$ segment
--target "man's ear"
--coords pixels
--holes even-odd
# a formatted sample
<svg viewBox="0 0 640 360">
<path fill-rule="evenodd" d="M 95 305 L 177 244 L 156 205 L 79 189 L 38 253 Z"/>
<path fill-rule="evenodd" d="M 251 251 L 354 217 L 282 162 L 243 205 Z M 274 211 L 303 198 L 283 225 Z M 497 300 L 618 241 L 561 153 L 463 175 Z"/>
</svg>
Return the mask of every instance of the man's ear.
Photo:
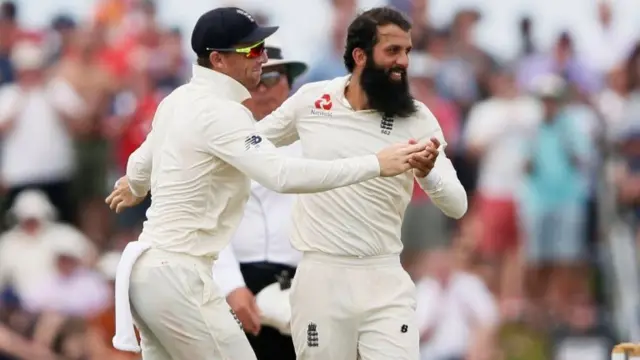
<svg viewBox="0 0 640 360">
<path fill-rule="evenodd" d="M 209 54 L 209 59 L 211 64 L 213 68 L 224 68 L 225 66 L 224 58 L 221 53 L 214 51 Z"/>
<path fill-rule="evenodd" d="M 357 67 L 362 67 L 366 65 L 367 60 L 367 56 L 364 50 L 360 48 L 355 48 L 352 52 L 352 56 Z"/>
</svg>

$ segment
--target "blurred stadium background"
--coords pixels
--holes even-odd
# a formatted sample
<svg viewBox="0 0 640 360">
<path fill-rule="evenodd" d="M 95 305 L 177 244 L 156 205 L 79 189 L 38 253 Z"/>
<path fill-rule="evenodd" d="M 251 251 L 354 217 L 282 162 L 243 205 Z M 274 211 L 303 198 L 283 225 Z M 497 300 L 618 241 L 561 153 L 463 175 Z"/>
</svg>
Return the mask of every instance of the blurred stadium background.
<svg viewBox="0 0 640 360">
<path fill-rule="evenodd" d="M 102 201 L 123 169 L 128 155 L 143 141 L 159 99 L 189 78 L 193 59 L 189 45 L 190 30 L 201 13 L 219 5 L 240 5 L 266 23 L 282 26 L 276 37 L 287 57 L 307 62 L 311 69 L 293 86 L 346 74 L 340 58 L 346 27 L 358 10 L 388 4 L 405 11 L 414 21 L 414 47 L 409 78 L 416 97 L 427 104 L 441 121 L 452 157 L 470 197 L 470 212 L 458 223 L 444 218 L 417 186 L 403 226 L 404 264 L 419 286 L 419 320 L 427 330 L 421 340 L 424 359 L 444 360 L 431 355 L 440 349 L 464 347 L 469 355 L 463 360 L 605 360 L 615 342 L 640 340 L 640 268 L 638 262 L 640 179 L 640 5 L 636 0 L 268 0 L 153 0 L 18 0 L 0 5 L 0 187 L 3 232 L 0 237 L 0 359 L 137 359 L 138 355 L 118 353 L 110 347 L 114 330 L 112 284 L 120 250 L 137 235 L 144 217 L 144 206 L 114 217 Z M 563 110 L 562 127 L 542 127 L 540 110 L 556 104 Z M 534 139 L 526 154 L 550 178 L 542 178 L 526 166 L 527 158 L 513 157 Z M 548 73 L 566 79 L 568 89 L 537 82 Z M 526 184 L 538 183 L 537 193 L 527 192 Z M 562 147 L 548 146 L 559 137 Z M 470 281 L 449 281 L 459 275 Z"/>
</svg>

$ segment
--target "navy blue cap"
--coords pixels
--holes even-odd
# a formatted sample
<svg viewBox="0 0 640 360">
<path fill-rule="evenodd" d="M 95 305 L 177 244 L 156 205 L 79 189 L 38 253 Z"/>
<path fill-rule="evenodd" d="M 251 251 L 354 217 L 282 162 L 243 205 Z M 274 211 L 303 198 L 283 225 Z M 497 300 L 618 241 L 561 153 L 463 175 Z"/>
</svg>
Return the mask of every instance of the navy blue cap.
<svg viewBox="0 0 640 360">
<path fill-rule="evenodd" d="M 264 40 L 278 30 L 278 27 L 263 27 L 259 26 L 253 17 L 246 11 L 236 7 L 222 7 L 207 12 L 199 18 L 194 28 L 191 39 L 191 47 L 198 56 L 206 56 L 212 51 L 207 49 L 227 49 L 232 48 L 240 44 L 253 44 Z"/>
</svg>

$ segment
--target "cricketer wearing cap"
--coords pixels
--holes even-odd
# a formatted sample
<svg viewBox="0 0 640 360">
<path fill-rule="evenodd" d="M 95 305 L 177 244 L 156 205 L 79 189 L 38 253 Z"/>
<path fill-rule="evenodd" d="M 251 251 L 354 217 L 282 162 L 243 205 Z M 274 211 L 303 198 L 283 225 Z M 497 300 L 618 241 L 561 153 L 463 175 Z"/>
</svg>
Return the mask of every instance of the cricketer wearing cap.
<svg viewBox="0 0 640 360">
<path fill-rule="evenodd" d="M 136 351 L 137 344 L 126 343 L 126 320 L 133 318 L 142 338 L 141 346 L 144 359 L 233 359 L 250 360 L 256 358 L 244 334 L 234 318 L 224 297 L 212 279 L 211 269 L 216 256 L 228 243 L 242 217 L 252 178 L 271 190 L 301 193 L 323 191 L 372 179 L 381 176 L 394 176 L 413 168 L 409 162 L 424 161 L 432 156 L 426 145 L 408 144 L 408 138 L 383 150 L 356 157 L 325 161 L 282 157 L 272 144 L 258 133 L 251 112 L 240 103 L 250 97 L 247 88 L 254 88 L 260 81 L 261 67 L 267 59 L 264 53 L 264 39 L 276 31 L 276 27 L 259 27 L 249 14 L 239 8 L 219 8 L 204 14 L 195 25 L 192 36 L 192 47 L 198 56 L 191 81 L 172 92 L 159 105 L 152 124 L 152 129 L 145 141 L 129 158 L 125 177 L 120 180 L 106 202 L 117 211 L 136 204 L 150 191 L 153 197 L 139 241 L 128 244 L 122 255 L 116 280 L 116 334 L 114 342 L 119 348 Z"/>
<path fill-rule="evenodd" d="M 290 322 L 290 313 L 287 286 L 294 275 L 296 266 L 301 256 L 300 252 L 292 248 L 289 236 L 292 209 L 296 194 L 282 194 L 272 191 L 252 180 L 250 195 L 240 224 L 229 244 L 219 255 L 213 269 L 214 279 L 242 324 L 258 360 L 295 360 L 296 356 L 291 337 L 287 333 Z M 289 96 L 293 82 L 306 71 L 307 67 L 305 63 L 285 58 L 283 49 L 275 45 L 275 39 L 269 38 L 266 50 L 269 60 L 263 66 L 263 73 L 259 85 L 251 90 L 252 98 L 245 103 L 252 112 L 258 122 L 279 107 Z M 284 154 L 300 157 L 302 152 L 298 141 L 290 145 L 277 148 Z M 273 290 L 278 294 L 274 298 L 269 295 Z M 269 316 L 272 314 L 285 316 Z"/>
<path fill-rule="evenodd" d="M 304 85 L 276 111 L 258 123 L 258 130 L 277 145 L 285 145 L 300 138 L 304 158 L 329 159 L 362 155 L 407 138 L 433 142 L 440 152 L 433 167 L 422 168 L 393 177 L 375 179 L 322 193 L 299 195 L 294 206 L 291 237 L 293 246 L 304 253 L 291 287 L 291 330 L 298 359 L 365 360 L 417 360 L 419 356 L 418 329 L 415 322 L 415 285 L 400 264 L 399 255 L 402 249 L 400 237 L 403 216 L 412 194 L 414 175 L 435 204 L 447 215 L 454 218 L 461 218 L 467 210 L 467 197 L 454 168 L 444 153 L 446 143 L 437 120 L 426 106 L 411 97 L 407 82 L 408 54 L 411 49 L 410 24 L 400 13 L 390 8 L 374 8 L 358 16 L 349 27 L 344 62 L 351 75 L 331 80 Z"/>
</svg>

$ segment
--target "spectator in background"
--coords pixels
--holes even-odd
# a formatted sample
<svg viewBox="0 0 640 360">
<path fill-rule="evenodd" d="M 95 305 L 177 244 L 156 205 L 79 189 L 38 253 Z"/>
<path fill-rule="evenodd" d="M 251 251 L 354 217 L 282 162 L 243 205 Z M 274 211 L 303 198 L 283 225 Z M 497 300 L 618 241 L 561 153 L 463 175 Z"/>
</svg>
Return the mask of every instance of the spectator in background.
<svg viewBox="0 0 640 360">
<path fill-rule="evenodd" d="M 438 93 L 445 98 L 455 103 L 459 108 L 462 114 L 465 115 L 471 106 L 480 97 L 479 86 L 473 66 L 454 51 L 452 47 L 453 38 L 450 31 L 446 30 L 440 30 L 434 32 L 430 38 L 426 51 L 429 54 L 438 62 L 438 74 L 436 78 L 436 84 Z"/>
<path fill-rule="evenodd" d="M 136 68 L 128 79 L 126 88 L 116 95 L 113 108 L 113 116 L 110 122 L 110 135 L 115 144 L 116 171 L 121 177 L 125 172 L 129 156 L 143 143 L 151 129 L 151 126 L 157 107 L 165 94 L 157 89 L 150 69 L 146 67 Z M 135 207 L 127 209 L 117 217 L 117 226 L 118 236 L 129 238 L 129 242 L 136 238 L 143 222 L 146 218 L 146 211 L 150 205 L 150 195 L 143 202 Z"/>
<path fill-rule="evenodd" d="M 428 9 L 430 4 L 430 0 L 390 0 L 391 6 L 392 6 L 401 11 L 411 15 L 412 26 L 412 33 L 411 33 L 414 50 L 424 51 L 428 45 L 432 34 L 435 30 L 431 25 L 430 20 L 428 15 L 429 13 Z"/>
<path fill-rule="evenodd" d="M 112 99 L 119 85 L 110 75 L 106 66 L 99 57 L 100 53 L 98 46 L 101 42 L 94 31 L 88 28 L 82 28 L 75 31 L 71 45 L 52 72 L 55 80 L 68 86 L 79 95 L 85 106 L 82 113 L 77 114 L 78 121 L 81 125 L 72 132 L 75 142 L 75 159 L 78 167 L 73 180 L 74 199 L 82 210 L 79 214 L 78 225 L 95 243 L 102 245 L 106 240 L 107 224 L 99 220 L 108 217 L 108 212 L 103 203 L 104 194 L 108 188 L 106 183 L 108 162 L 108 147 L 104 129 L 105 115 Z"/>
<path fill-rule="evenodd" d="M 421 337 L 421 360 L 492 360 L 497 358 L 496 338 L 499 322 L 499 315 L 496 301 L 482 279 L 478 275 L 457 269 L 451 250 L 447 248 L 434 251 L 425 263 L 427 267 L 426 276 L 418 280 L 416 285 L 417 297 L 416 317 Z"/>
<path fill-rule="evenodd" d="M 587 135 L 578 128 L 576 120 L 566 109 L 567 83 L 558 76 L 548 75 L 537 79 L 533 86 L 544 107 L 541 123 L 524 152 L 528 158 L 525 168 L 527 173 L 521 197 L 521 211 L 527 237 L 525 252 L 529 264 L 528 285 L 532 297 L 538 311 L 548 311 L 547 315 L 559 314 L 568 311 L 566 300 L 576 294 L 583 294 L 587 291 L 586 284 L 588 274 L 584 272 L 585 250 L 585 232 L 586 206 L 588 191 L 585 167 L 588 143 Z"/>
<path fill-rule="evenodd" d="M 575 84 L 582 95 L 592 95 L 601 90 L 601 75 L 589 69 L 584 60 L 576 53 L 573 39 L 570 33 L 566 31 L 560 34 L 550 53 L 539 53 L 528 56 L 522 59 L 518 69 L 518 84 L 521 89 L 527 91 L 531 91 L 535 80 L 541 76 L 549 74 L 555 74 L 562 77 L 571 84 Z"/>
<path fill-rule="evenodd" d="M 629 78 L 625 70 L 625 66 L 621 63 L 611 69 L 606 75 L 606 86 L 597 96 L 594 100 L 595 108 L 602 117 L 604 122 L 603 125 L 603 135 L 608 144 L 615 140 L 616 134 L 622 125 L 624 119 L 624 115 L 630 95 Z"/>
<path fill-rule="evenodd" d="M 530 16 L 525 16 L 520 20 L 519 27 L 521 46 L 520 57 L 526 57 L 534 54 L 536 50 L 533 39 L 532 20 Z"/>
<path fill-rule="evenodd" d="M 164 97 L 172 91 L 183 84 L 188 76 L 188 67 L 189 63 L 183 53 L 182 32 L 178 29 L 172 29 L 162 33 L 161 45 L 153 58 L 164 59 L 151 69 L 156 86 L 160 92 Z"/>
<path fill-rule="evenodd" d="M 55 210 L 42 192 L 31 190 L 26 190 L 18 195 L 10 214 L 16 220 L 16 225 L 0 236 L 0 289 L 11 288 L 19 300 L 29 293 L 34 286 L 40 286 L 48 276 L 57 272 L 56 255 L 56 246 L 61 242 L 70 242 L 79 251 L 84 262 L 90 264 L 95 255 L 95 249 L 92 243 L 80 232 L 71 226 L 55 222 Z"/>
<path fill-rule="evenodd" d="M 343 56 L 346 43 L 347 33 L 348 27 L 354 16 L 356 11 L 356 0 L 332 0 L 334 5 L 333 10 L 334 12 L 330 35 L 331 37 L 331 47 L 318 56 L 316 63 L 310 66 L 310 71 L 300 79 L 300 85 L 305 83 L 329 80 L 337 77 L 346 75 L 347 71 L 344 65 Z"/>
<path fill-rule="evenodd" d="M 495 62 L 488 53 L 476 45 L 474 36 L 474 31 L 477 24 L 481 18 L 481 14 L 478 9 L 471 7 L 465 7 L 460 9 L 454 17 L 451 27 L 452 51 L 471 67 L 475 78 L 478 84 L 479 95 L 479 99 L 485 99 L 489 94 L 489 80 L 488 75 L 495 66 Z"/>
<path fill-rule="evenodd" d="M 82 317 L 90 317 L 107 308 L 113 295 L 109 290 L 107 283 L 100 274 L 89 268 L 83 263 L 86 250 L 81 247 L 73 239 L 61 238 L 52 245 L 55 266 L 52 273 L 46 274 L 45 278 L 33 284 L 34 285 L 22 298 L 23 307 L 32 313 L 49 312 L 55 312 L 62 315 Z"/>
<path fill-rule="evenodd" d="M 406 211 L 402 227 L 402 240 L 404 245 L 403 256 L 403 264 L 406 270 L 414 277 L 419 276 L 416 272 L 415 266 L 425 260 L 424 257 L 432 247 L 451 245 L 451 225 L 449 220 L 429 199 L 418 183 L 414 181 L 414 186 L 412 199 Z M 441 97 L 436 91 L 435 80 L 438 70 L 438 62 L 424 52 L 412 52 L 410 56 L 411 65 L 408 70 L 409 81 L 411 92 L 416 100 L 423 102 L 431 111 L 438 120 L 448 144 L 446 150 L 448 157 L 454 155 L 458 147 L 458 141 L 460 134 L 460 115 L 455 105 L 451 102 Z"/>
<path fill-rule="evenodd" d="M 519 254 L 521 239 L 517 206 L 517 194 L 522 183 L 525 158 L 521 153 L 529 135 L 537 126 L 540 110 L 536 100 L 520 94 L 516 86 L 514 75 L 509 69 L 503 68 L 494 72 L 490 76 L 491 97 L 474 105 L 469 114 L 464 135 L 464 145 L 468 158 L 479 164 L 476 196 L 474 198 L 474 216 L 478 224 L 477 242 L 479 251 L 484 257 L 498 267 L 501 277 L 500 296 L 502 300 L 522 300 L 521 276 L 522 272 L 519 262 Z"/>
<path fill-rule="evenodd" d="M 7 191 L 4 207 L 5 211 L 9 208 L 17 194 L 24 189 L 35 188 L 44 191 L 57 209 L 61 220 L 70 223 L 75 220 L 75 209 L 72 199 L 72 181 L 76 165 L 71 135 L 82 125 L 82 116 L 87 110 L 86 104 L 76 91 L 64 81 L 48 81 L 45 72 L 45 54 L 41 45 L 31 42 L 19 42 L 12 51 L 12 60 L 17 72 L 17 82 L 0 88 L 0 136 L 2 136 L 2 156 L 0 168 L 0 179 Z"/>
<path fill-rule="evenodd" d="M 47 62 L 48 66 L 54 66 L 60 60 L 63 55 L 68 53 L 73 45 L 75 33 L 77 26 L 75 20 L 67 14 L 62 14 L 55 17 L 52 21 L 50 31 L 46 38 L 46 41 L 49 54 Z"/>
<path fill-rule="evenodd" d="M 597 0 L 596 17 L 594 21 L 598 25 L 588 28 L 592 30 L 587 36 L 589 40 L 584 43 L 584 58 L 590 71 L 596 74 L 605 74 L 610 71 L 627 57 L 633 45 L 634 34 L 627 32 L 624 28 L 624 23 L 616 20 L 611 0 Z"/>
<path fill-rule="evenodd" d="M 10 1 L 5 1 L 0 6 L 0 85 L 2 85 L 14 81 L 14 70 L 10 58 L 10 53 L 18 31 L 17 20 L 17 8 L 14 2 Z"/>
</svg>

